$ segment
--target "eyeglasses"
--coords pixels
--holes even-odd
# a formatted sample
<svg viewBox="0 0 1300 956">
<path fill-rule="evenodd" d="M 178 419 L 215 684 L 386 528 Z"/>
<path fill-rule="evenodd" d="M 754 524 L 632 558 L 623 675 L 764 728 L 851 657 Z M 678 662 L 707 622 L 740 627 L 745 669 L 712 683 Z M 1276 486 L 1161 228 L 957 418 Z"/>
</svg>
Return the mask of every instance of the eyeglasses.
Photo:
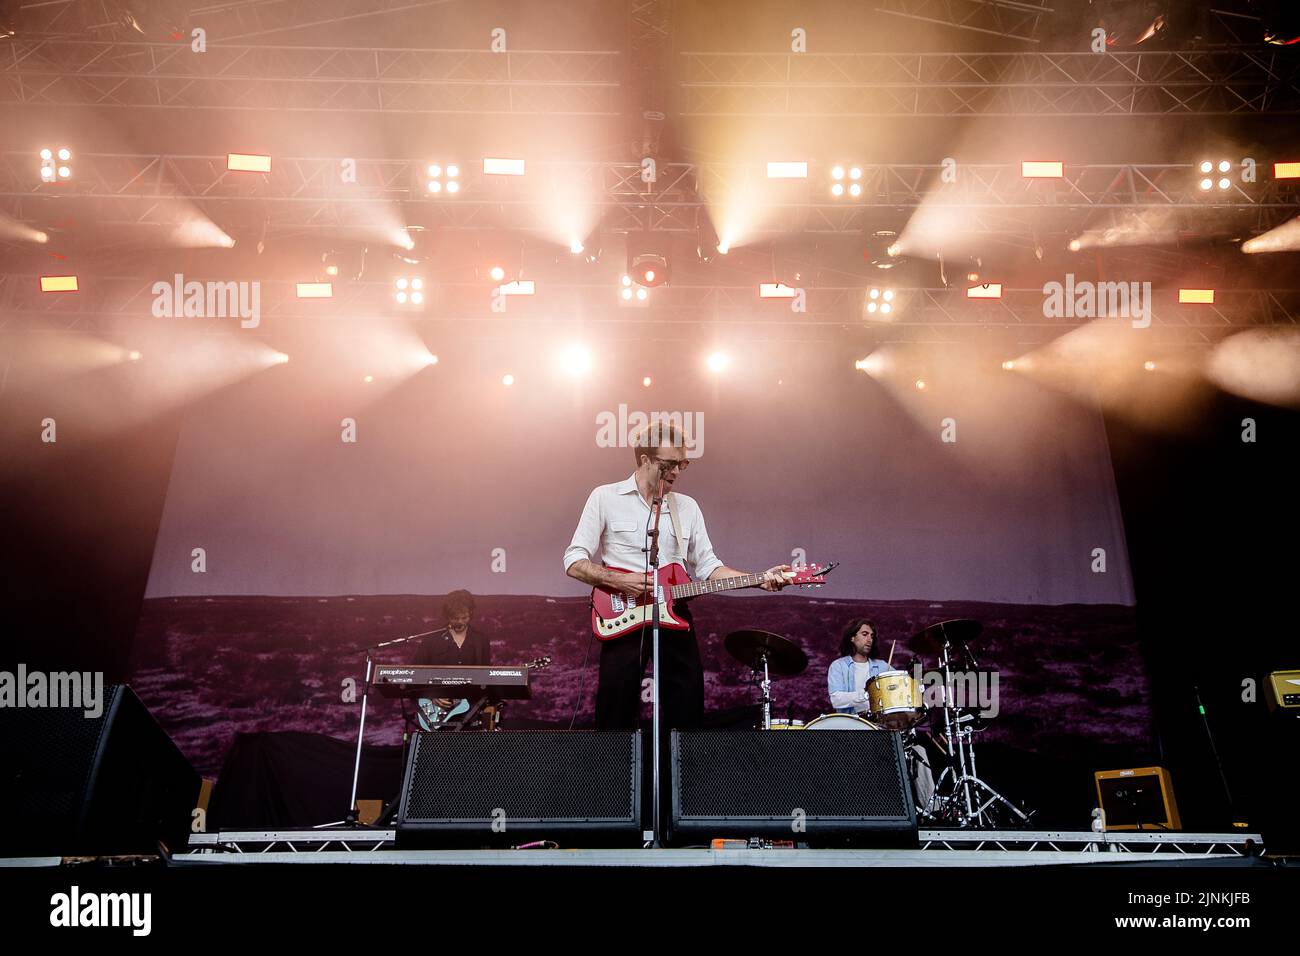
<svg viewBox="0 0 1300 956">
<path fill-rule="evenodd" d="M 656 456 L 654 460 L 666 465 L 669 469 L 676 468 L 684 471 L 690 464 L 690 460 L 685 458 L 678 459 L 674 458 L 664 458 Z"/>
</svg>

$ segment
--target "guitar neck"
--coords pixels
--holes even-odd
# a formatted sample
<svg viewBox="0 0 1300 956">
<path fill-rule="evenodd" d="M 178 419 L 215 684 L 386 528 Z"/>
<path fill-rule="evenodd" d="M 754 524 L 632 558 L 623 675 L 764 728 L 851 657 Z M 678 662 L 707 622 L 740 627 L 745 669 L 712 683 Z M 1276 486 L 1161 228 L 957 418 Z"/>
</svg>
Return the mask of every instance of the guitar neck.
<svg viewBox="0 0 1300 956">
<path fill-rule="evenodd" d="M 764 577 L 763 572 L 732 577 L 675 585 L 671 590 L 673 600 L 689 598 L 704 594 L 713 593 L 734 589 L 756 587 L 762 584 Z"/>
</svg>

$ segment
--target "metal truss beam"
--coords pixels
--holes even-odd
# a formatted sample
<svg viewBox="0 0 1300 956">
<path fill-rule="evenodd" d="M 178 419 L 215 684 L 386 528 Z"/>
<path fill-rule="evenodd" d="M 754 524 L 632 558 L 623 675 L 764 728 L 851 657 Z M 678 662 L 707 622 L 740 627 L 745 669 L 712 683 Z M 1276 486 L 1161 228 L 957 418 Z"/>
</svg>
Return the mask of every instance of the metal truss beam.
<svg viewBox="0 0 1300 956">
<path fill-rule="evenodd" d="M 1007 289 L 1000 300 L 969 300 L 964 288 L 895 288 L 895 311 L 888 322 L 874 321 L 865 311 L 863 286 L 814 287 L 806 290 L 805 311 L 793 311 L 788 300 L 760 300 L 756 285 L 678 285 L 656 288 L 649 309 L 621 308 L 615 284 L 541 281 L 536 296 L 510 299 L 505 314 L 492 309 L 492 288 L 482 283 L 432 283 L 427 310 L 417 316 L 440 322 L 476 324 L 498 329 L 502 321 L 540 325 L 568 323 L 575 314 L 597 326 L 629 327 L 637 323 L 698 326 L 703 324 L 764 328 L 782 335 L 861 328 L 877 340 L 927 342 L 962 341 L 1000 344 L 1004 339 L 988 339 L 990 333 L 1011 333 L 1006 342 L 1044 342 L 1093 321 L 1088 317 L 1045 317 L 1043 289 Z M 188 332 L 241 331 L 239 317 L 154 318 L 154 282 L 172 282 L 172 277 L 82 277 L 81 291 L 74 294 L 41 293 L 36 275 L 0 274 L 0 331 L 120 331 L 120 319 L 133 318 Z M 1209 343 L 1243 327 L 1296 325 L 1300 314 L 1300 292 L 1269 290 L 1220 290 L 1213 305 L 1178 305 L 1176 290 L 1155 290 L 1150 329 L 1133 329 L 1163 342 Z M 293 282 L 261 279 L 258 334 L 300 331 L 364 335 L 367 321 L 415 314 L 395 310 L 389 281 L 336 283 L 334 298 L 299 300 Z M 204 281 L 205 277 L 185 275 L 186 281 Z M 224 274 L 212 281 L 235 281 Z"/>
<path fill-rule="evenodd" d="M 1235 50 L 1116 53 L 1036 53 L 826 54 L 683 52 L 681 66 L 684 116 L 880 117 L 885 116 L 1010 116 L 1033 115 L 1093 116 L 1220 115 L 1247 113 L 1289 114 L 1300 111 L 1297 59 L 1291 51 Z"/>
<path fill-rule="evenodd" d="M 878 0 L 876 11 L 912 20 L 954 27 L 959 29 L 1036 43 L 1040 20 L 1045 16 L 1049 17 L 1055 12 L 1042 0 L 1023 2 L 1019 0 Z"/>
<path fill-rule="evenodd" d="M 620 54 L 612 51 L 516 51 L 496 53 L 481 49 L 403 49 L 211 44 L 204 53 L 192 53 L 188 39 L 172 43 L 120 42 L 56 38 L 32 39 L 13 37 L 0 52 L 0 103 L 284 111 L 582 115 L 617 115 L 620 111 Z"/>
<path fill-rule="evenodd" d="M 228 171 L 225 157 L 122 154 L 77 154 L 73 181 L 50 184 L 39 180 L 39 159 L 31 152 L 0 153 L 0 206 L 11 218 L 38 226 L 75 212 L 85 221 L 100 224 L 181 224 L 201 213 L 220 223 L 239 207 L 254 208 L 275 229 L 366 228 L 393 216 L 376 214 L 376 206 L 402 205 L 427 224 L 453 229 L 505 229 L 534 227 L 554 188 L 577 189 L 604 212 L 603 227 L 612 232 L 643 231 L 695 232 L 696 210 L 731 192 L 740 181 L 760 175 L 755 169 L 717 164 L 664 163 L 654 184 L 643 183 L 638 162 L 534 163 L 524 179 L 482 176 L 470 162 L 462 162 L 463 192 L 455 198 L 429 199 L 424 192 L 424 161 L 329 157 L 276 157 L 269 175 Z M 829 169 L 815 164 L 806 183 L 761 183 L 763 202 L 776 216 L 767 233 L 861 234 L 878 225 L 883 210 L 953 209 L 961 222 L 950 218 L 953 230 L 1018 236 L 1023 240 L 1090 229 L 1156 233 L 1201 232 L 1228 215 L 1236 228 L 1268 229 L 1300 212 L 1300 190 L 1261 171 L 1257 183 L 1243 183 L 1234 171 L 1231 189 L 1201 192 L 1195 164 L 1110 164 L 1067 166 L 1061 180 L 1026 180 L 1017 165 L 959 164 L 954 182 L 943 182 L 940 165 L 870 164 L 862 166 L 863 196 L 850 202 L 831 199 Z"/>
</svg>

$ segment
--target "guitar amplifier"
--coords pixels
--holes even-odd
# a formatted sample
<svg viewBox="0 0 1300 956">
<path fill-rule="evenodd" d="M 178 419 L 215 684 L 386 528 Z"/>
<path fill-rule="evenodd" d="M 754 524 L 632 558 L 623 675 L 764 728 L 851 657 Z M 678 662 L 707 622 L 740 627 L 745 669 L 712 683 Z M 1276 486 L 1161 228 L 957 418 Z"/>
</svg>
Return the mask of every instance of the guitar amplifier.
<svg viewBox="0 0 1300 956">
<path fill-rule="evenodd" d="M 405 773 L 396 828 L 398 846 L 460 845 L 509 847 L 544 839 L 581 846 L 614 845 L 639 846 L 642 839 L 641 741 L 639 732 L 555 731 L 500 731 L 492 733 L 436 732 L 415 734 Z"/>
<path fill-rule="evenodd" d="M 1103 821 L 1106 830 L 1180 830 L 1181 826 L 1169 772 L 1160 766 L 1143 768 L 1099 771 L 1094 774 L 1099 804 L 1104 814 Z"/>
<path fill-rule="evenodd" d="M 1286 671 L 1275 671 L 1269 674 L 1265 686 L 1265 699 L 1270 713 L 1281 711 L 1300 715 L 1300 670 L 1288 670 Z"/>
<path fill-rule="evenodd" d="M 899 734 L 887 731 L 832 730 L 792 733 L 729 730 L 725 731 L 672 731 L 671 748 L 672 811 L 669 838 L 673 843 L 706 843 L 714 839 L 765 839 L 828 846 L 914 847 L 917 842 L 917 819 Z"/>
</svg>

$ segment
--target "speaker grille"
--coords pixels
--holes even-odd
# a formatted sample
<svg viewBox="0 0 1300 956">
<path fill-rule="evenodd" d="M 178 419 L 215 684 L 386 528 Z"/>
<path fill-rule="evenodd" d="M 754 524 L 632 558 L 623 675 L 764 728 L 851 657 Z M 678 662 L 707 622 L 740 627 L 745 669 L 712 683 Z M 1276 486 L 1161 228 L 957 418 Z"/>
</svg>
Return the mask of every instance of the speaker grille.
<svg viewBox="0 0 1300 956">
<path fill-rule="evenodd" d="M 792 820 L 799 819 L 808 832 L 915 831 L 915 809 L 905 776 L 902 750 L 898 735 L 890 732 L 821 730 L 813 732 L 725 731 L 674 732 L 673 740 L 673 829 L 691 832 L 712 831 L 740 825 L 742 833 L 793 838 Z"/>
<path fill-rule="evenodd" d="M 633 733 L 514 731 L 488 733 L 440 732 L 416 735 L 402 803 L 403 823 L 480 825 L 486 827 L 502 817 L 510 828 L 523 824 L 557 824 L 574 823 L 639 825 L 637 738 Z"/>
</svg>

